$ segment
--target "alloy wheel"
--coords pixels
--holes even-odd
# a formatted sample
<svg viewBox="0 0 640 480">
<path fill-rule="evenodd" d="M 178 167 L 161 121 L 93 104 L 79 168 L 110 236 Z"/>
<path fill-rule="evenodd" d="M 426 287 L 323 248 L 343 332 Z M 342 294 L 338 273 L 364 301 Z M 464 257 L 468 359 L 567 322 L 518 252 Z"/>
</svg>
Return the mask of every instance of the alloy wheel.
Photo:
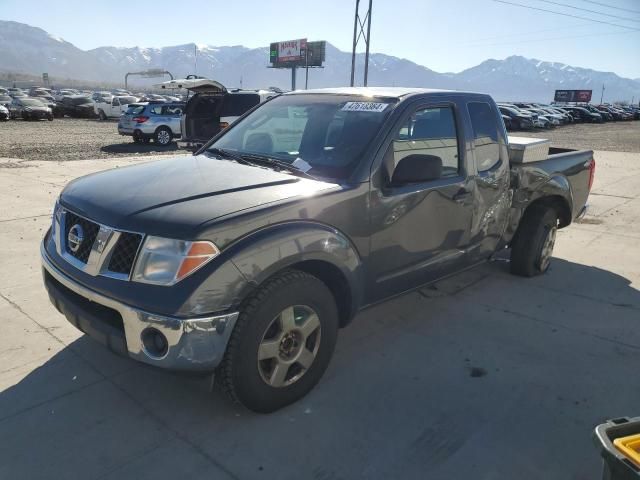
<svg viewBox="0 0 640 480">
<path fill-rule="evenodd" d="M 541 250 L 540 259 L 540 270 L 545 271 L 549 266 L 552 257 L 556 236 L 557 231 L 557 227 L 553 225 L 548 231 L 546 236 Z"/>
<path fill-rule="evenodd" d="M 317 314 L 311 307 L 298 305 L 288 307 L 273 319 L 267 327 L 258 348 L 258 370 L 263 381 L 274 388 L 281 388 L 291 385 L 299 380 L 310 369 L 317 355 L 321 339 L 321 323 Z"/>
</svg>

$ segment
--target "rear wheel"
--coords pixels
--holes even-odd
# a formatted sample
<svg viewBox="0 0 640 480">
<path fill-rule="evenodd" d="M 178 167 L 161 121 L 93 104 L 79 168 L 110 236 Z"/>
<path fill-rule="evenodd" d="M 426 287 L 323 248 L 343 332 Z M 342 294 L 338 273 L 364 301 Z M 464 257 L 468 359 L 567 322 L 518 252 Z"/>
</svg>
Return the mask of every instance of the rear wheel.
<svg viewBox="0 0 640 480">
<path fill-rule="evenodd" d="M 137 130 L 135 131 L 134 131 L 132 136 L 134 143 L 141 144 L 147 144 L 150 142 L 150 138 L 147 137 L 139 131 Z"/>
<path fill-rule="evenodd" d="M 172 134 L 170 130 L 166 127 L 161 127 L 156 130 L 154 137 L 154 142 L 162 146 L 167 146 L 171 143 L 172 139 Z"/>
<path fill-rule="evenodd" d="M 324 283 L 317 278 L 301 271 L 291 270 L 278 274 L 265 282 L 244 304 L 222 361 L 216 372 L 216 381 L 231 399 L 256 412 L 269 413 L 297 401 L 309 392 L 317 383 L 328 366 L 336 342 L 338 327 L 338 314 L 333 296 Z"/>
<path fill-rule="evenodd" d="M 515 238 L 512 243 L 510 269 L 513 274 L 529 277 L 542 274 L 548 270 L 552 257 L 558 226 L 558 215 L 554 208 L 542 206 L 534 206 L 526 211 Z"/>
</svg>

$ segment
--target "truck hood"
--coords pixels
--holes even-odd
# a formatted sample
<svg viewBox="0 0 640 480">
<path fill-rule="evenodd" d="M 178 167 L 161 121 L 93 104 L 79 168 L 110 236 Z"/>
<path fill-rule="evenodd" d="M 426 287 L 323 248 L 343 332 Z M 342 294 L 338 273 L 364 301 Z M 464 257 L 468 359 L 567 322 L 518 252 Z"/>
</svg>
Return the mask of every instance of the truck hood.
<svg viewBox="0 0 640 480">
<path fill-rule="evenodd" d="M 334 184 L 302 178 L 260 167 L 239 164 L 234 162 L 199 155 L 175 157 L 122 168 L 118 168 L 82 177 L 71 182 L 61 193 L 60 201 L 63 206 L 96 222 L 120 229 L 175 238 L 190 238 L 197 233 L 202 225 L 216 219 L 259 206 L 292 198 L 312 195 L 316 192 L 337 187 Z"/>
</svg>

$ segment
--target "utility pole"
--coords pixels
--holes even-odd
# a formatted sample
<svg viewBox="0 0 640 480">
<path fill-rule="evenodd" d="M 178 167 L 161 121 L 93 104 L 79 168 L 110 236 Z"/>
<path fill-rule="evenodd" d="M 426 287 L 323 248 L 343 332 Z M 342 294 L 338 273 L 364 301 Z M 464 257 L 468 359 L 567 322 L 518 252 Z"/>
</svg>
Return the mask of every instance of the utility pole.
<svg viewBox="0 0 640 480">
<path fill-rule="evenodd" d="M 604 103 L 603 102 L 603 97 L 605 89 L 605 85 L 603 83 L 601 95 L 601 99 L 600 104 Z"/>
<path fill-rule="evenodd" d="M 352 54 L 351 80 L 350 85 L 354 87 L 355 81 L 356 48 L 361 37 L 365 43 L 365 56 L 364 79 L 363 85 L 367 87 L 368 81 L 368 70 L 370 46 L 371 13 L 372 11 L 372 0 L 369 0 L 367 12 L 364 17 L 361 17 L 360 12 L 360 0 L 356 0 L 354 23 L 354 28 Z M 367 24 L 366 31 L 365 30 L 365 23 Z"/>
<path fill-rule="evenodd" d="M 194 43 L 194 72 L 197 76 L 197 44 Z"/>
<path fill-rule="evenodd" d="M 291 67 L 292 76 L 291 81 L 292 87 L 292 91 L 295 91 L 296 89 L 296 71 L 297 67 L 293 66 L 295 67 Z"/>
<path fill-rule="evenodd" d="M 309 71 L 308 60 L 308 51 L 309 49 L 307 44 L 307 48 L 305 50 L 305 67 L 306 71 L 305 76 L 305 90 L 309 89 L 308 88 Z"/>
</svg>

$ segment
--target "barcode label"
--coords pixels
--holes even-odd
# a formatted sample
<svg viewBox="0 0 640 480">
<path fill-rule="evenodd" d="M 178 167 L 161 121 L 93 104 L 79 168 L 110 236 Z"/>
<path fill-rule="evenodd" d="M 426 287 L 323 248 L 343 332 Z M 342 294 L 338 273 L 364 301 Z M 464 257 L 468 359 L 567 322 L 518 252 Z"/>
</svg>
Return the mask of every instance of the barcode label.
<svg viewBox="0 0 640 480">
<path fill-rule="evenodd" d="M 382 112 L 386 109 L 388 105 L 387 103 L 373 102 L 347 102 L 341 110 L 349 112 L 371 112 L 378 113 Z"/>
</svg>

